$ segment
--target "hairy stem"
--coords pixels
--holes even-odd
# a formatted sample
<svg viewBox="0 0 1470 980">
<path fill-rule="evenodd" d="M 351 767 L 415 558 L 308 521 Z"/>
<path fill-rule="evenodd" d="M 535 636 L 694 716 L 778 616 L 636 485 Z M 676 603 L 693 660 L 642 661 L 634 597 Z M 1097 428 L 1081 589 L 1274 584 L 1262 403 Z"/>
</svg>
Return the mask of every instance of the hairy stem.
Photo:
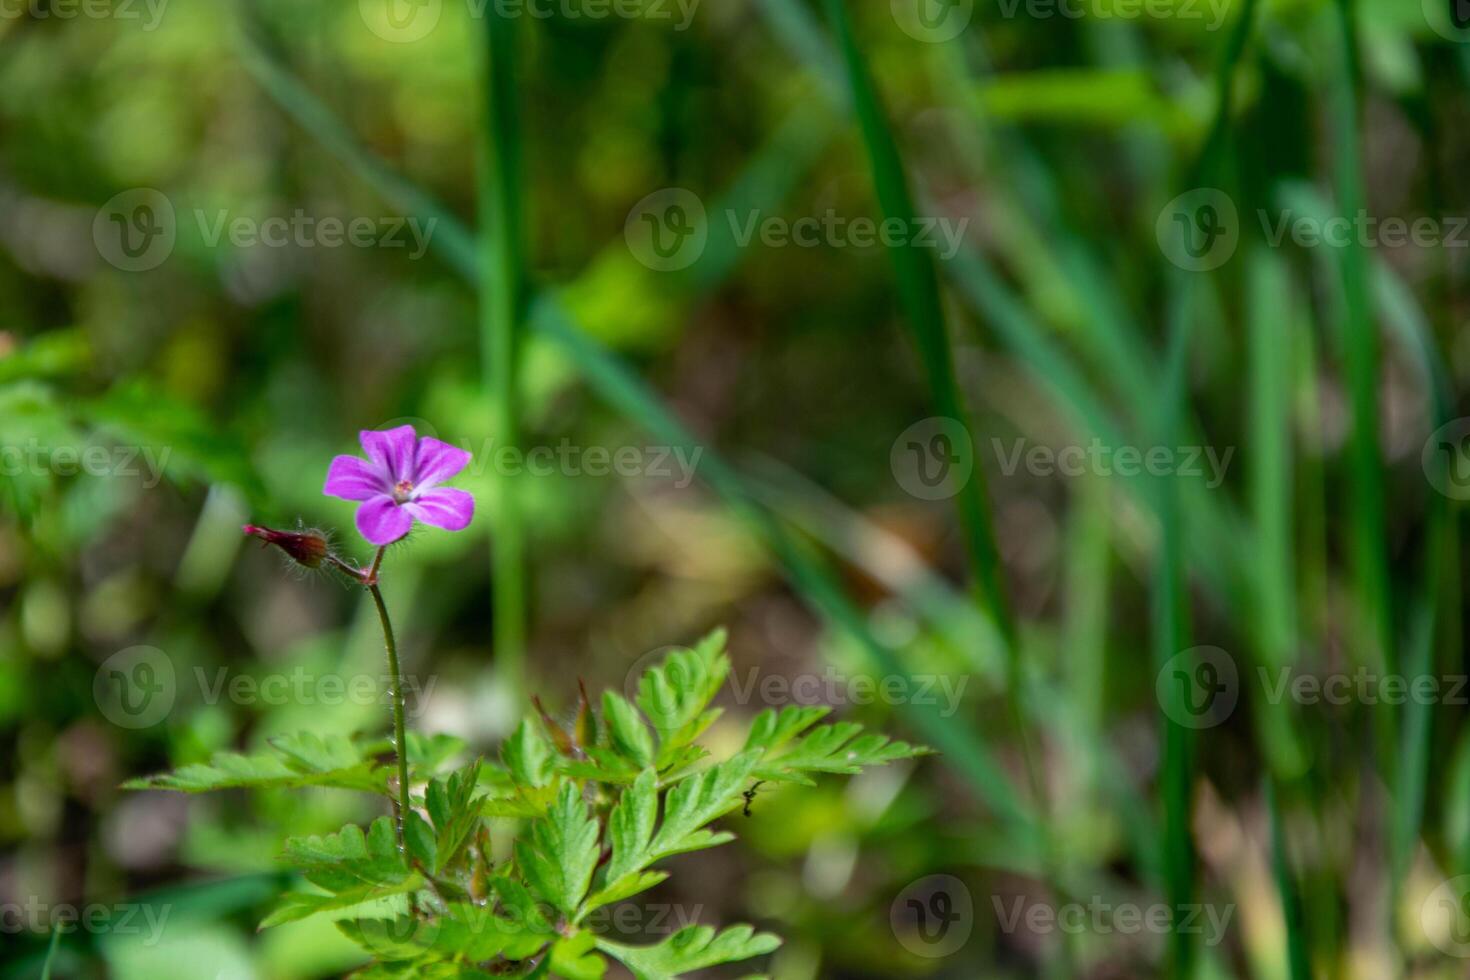
<svg viewBox="0 0 1470 980">
<path fill-rule="evenodd" d="M 375 602 L 383 631 L 388 663 L 392 703 L 393 737 L 398 779 L 398 794 L 395 817 L 399 847 L 405 847 L 404 826 L 410 803 L 410 789 L 406 748 L 405 704 L 403 695 L 400 666 L 391 621 L 375 576 L 382 558 L 381 548 L 372 566 L 374 575 L 367 587 Z"/>
</svg>

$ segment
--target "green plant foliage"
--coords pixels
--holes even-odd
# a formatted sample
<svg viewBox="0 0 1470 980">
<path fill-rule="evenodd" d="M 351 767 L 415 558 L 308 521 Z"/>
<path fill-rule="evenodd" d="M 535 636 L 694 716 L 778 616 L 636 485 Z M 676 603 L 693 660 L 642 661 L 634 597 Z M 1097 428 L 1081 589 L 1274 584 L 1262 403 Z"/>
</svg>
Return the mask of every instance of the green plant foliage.
<svg viewBox="0 0 1470 980">
<path fill-rule="evenodd" d="M 163 789 L 197 793 L 228 789 L 250 789 L 328 787 L 385 793 L 387 769 L 364 755 L 359 747 L 343 736 L 318 737 L 308 733 L 274 739 L 270 742 L 273 752 L 247 756 L 235 753 L 217 753 L 209 763 L 186 766 L 174 772 L 131 780 L 124 784 L 128 789 Z"/>
<path fill-rule="evenodd" d="M 590 913 L 653 888 L 669 876 L 653 865 L 672 856 L 725 844 L 735 835 L 712 825 L 733 811 L 755 779 L 808 782 L 816 773 L 848 773 L 928 751 L 876 735 L 864 735 L 855 723 L 819 724 L 826 711 L 807 707 L 759 715 L 741 753 L 713 763 L 694 741 L 719 715 L 709 707 L 730 669 L 721 632 L 692 648 L 674 652 L 640 678 L 638 705 L 609 692 L 594 713 L 585 695 L 572 731 L 528 718 L 501 747 L 502 769 L 479 760 L 442 775 L 438 771 L 460 748 L 453 740 L 409 739 L 414 808 L 404 815 L 401 847 L 391 817 L 380 817 L 365 831 L 352 824 L 332 835 L 289 839 L 284 857 L 314 889 L 287 893 L 262 926 L 273 926 L 325 912 L 336 917 L 339 929 L 374 961 L 356 975 L 363 978 L 563 977 L 569 980 L 598 980 L 614 957 L 640 978 L 674 978 L 706 967 L 758 957 L 777 948 L 780 939 L 745 927 L 686 926 L 657 944 L 641 946 L 610 941 L 587 926 Z M 131 784 L 134 788 L 200 790 L 334 785 L 389 795 L 387 768 L 375 762 L 380 744 L 305 735 L 273 741 L 274 755 L 229 756 Z M 487 818 L 508 816 L 522 820 L 509 860 L 495 861 Z"/>
</svg>

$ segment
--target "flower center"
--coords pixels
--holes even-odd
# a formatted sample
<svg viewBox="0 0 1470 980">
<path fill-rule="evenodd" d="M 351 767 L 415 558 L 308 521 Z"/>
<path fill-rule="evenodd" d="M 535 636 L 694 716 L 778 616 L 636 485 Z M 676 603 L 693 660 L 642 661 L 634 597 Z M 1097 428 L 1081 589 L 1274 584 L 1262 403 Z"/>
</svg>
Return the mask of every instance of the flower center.
<svg viewBox="0 0 1470 980">
<path fill-rule="evenodd" d="M 394 486 L 393 495 L 395 503 L 402 504 L 409 502 L 412 498 L 412 493 L 415 485 L 410 481 L 404 480 L 399 482 Z"/>
</svg>

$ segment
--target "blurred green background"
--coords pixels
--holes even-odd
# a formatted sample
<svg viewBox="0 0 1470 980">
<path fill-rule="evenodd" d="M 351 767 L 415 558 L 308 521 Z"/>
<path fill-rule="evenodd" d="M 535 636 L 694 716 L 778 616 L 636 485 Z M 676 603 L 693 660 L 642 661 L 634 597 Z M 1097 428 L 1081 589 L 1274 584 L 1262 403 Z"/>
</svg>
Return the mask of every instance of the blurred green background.
<svg viewBox="0 0 1470 980">
<path fill-rule="evenodd" d="M 419 730 L 454 732 L 489 753 L 539 694 L 553 714 L 573 709 L 577 683 L 622 689 L 649 653 L 728 625 L 736 676 L 717 743 L 763 706 L 810 699 L 942 754 L 815 789 L 759 793 L 734 845 L 683 860 L 657 901 L 709 924 L 750 920 L 787 938 L 765 969 L 774 977 L 1461 977 L 1470 931 L 1470 731 L 1465 728 L 1459 501 L 1470 494 L 1460 393 L 1470 365 L 1464 331 L 1470 40 L 1450 0 L 706 0 L 625 2 L 30 0 L 0 5 L 0 977 L 39 977 L 56 911 L 99 909 L 90 926 L 63 928 L 53 977 L 312 978 L 349 972 L 354 950 L 324 921 L 255 932 L 261 910 L 287 881 L 276 862 L 283 838 L 372 817 L 368 801 L 333 791 L 191 798 L 120 792 L 121 781 L 291 732 L 384 732 L 381 645 L 371 604 L 333 580 L 296 575 L 239 536 L 242 522 L 331 528 L 343 553 L 366 559 L 348 504 L 319 493 L 331 456 L 356 451 L 356 432 L 406 423 L 471 450 L 478 518 L 465 534 L 420 533 L 392 551 L 385 571 Z M 144 659 L 170 697 L 160 712 L 120 712 L 111 677 Z M 1281 678 L 1352 678 L 1342 699 L 1281 693 Z M 855 227 L 886 219 L 939 237 L 867 242 Z M 1118 448 L 1165 450 L 1157 472 L 1126 473 Z M 1384 680 L 1423 677 L 1439 694 L 1384 698 Z"/>
</svg>

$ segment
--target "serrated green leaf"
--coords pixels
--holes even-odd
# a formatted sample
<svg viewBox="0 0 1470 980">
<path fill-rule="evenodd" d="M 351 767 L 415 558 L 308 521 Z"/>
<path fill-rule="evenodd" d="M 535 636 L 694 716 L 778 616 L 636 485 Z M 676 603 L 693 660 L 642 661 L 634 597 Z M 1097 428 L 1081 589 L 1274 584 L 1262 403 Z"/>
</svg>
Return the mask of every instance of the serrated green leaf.
<svg viewBox="0 0 1470 980">
<path fill-rule="evenodd" d="M 446 779 L 436 779 L 429 782 L 426 789 L 426 804 L 435 832 L 435 859 L 431 869 L 436 874 L 453 862 L 479 823 L 482 813 L 481 807 L 474 794 L 479 784 L 480 763 L 477 761 Z"/>
<path fill-rule="evenodd" d="M 754 932 L 753 927 L 742 925 L 728 928 L 718 933 L 710 926 L 690 926 L 680 930 L 657 945 L 640 947 L 621 944 L 598 938 L 597 948 L 619 960 L 632 971 L 639 980 L 675 980 L 685 974 L 720 964 L 740 961 L 772 952 L 782 944 L 775 935 Z"/>
<path fill-rule="evenodd" d="M 706 709 L 722 687 L 730 669 L 728 657 L 724 653 L 726 635 L 724 630 L 716 630 L 693 648 L 673 651 L 661 664 L 645 672 L 639 681 L 638 705 L 660 736 L 658 767 L 663 769 L 674 760 L 680 749 L 689 744 L 712 724 L 720 712 Z"/>
<path fill-rule="evenodd" d="M 422 864 L 433 870 L 436 866 L 436 847 L 434 829 L 417 811 L 410 810 L 405 818 L 404 825 L 405 843 L 411 855 Z"/>
<path fill-rule="evenodd" d="M 613 851 L 598 892 L 589 898 L 579 913 L 578 919 L 596 908 L 628 897 L 660 882 L 666 875 L 645 870 L 656 861 L 677 854 L 712 847 L 729 841 L 734 835 L 705 829 L 707 824 L 738 806 L 747 781 L 761 753 L 752 750 L 679 782 L 666 794 L 662 824 L 653 832 L 658 809 L 656 772 L 649 768 L 626 790 L 608 817 L 608 836 Z"/>
<path fill-rule="evenodd" d="M 747 747 L 761 750 L 762 757 L 754 772 L 756 779 L 811 783 L 808 773 L 856 774 L 866 767 L 929 754 L 931 750 L 894 740 L 877 733 L 863 734 L 863 727 L 857 723 L 841 722 L 806 730 L 826 713 L 826 709 L 789 707 L 778 714 L 768 710 L 756 719 Z"/>
<path fill-rule="evenodd" d="M 664 876 L 639 873 L 652 861 L 651 844 L 658 811 L 658 779 L 656 771 L 650 768 L 642 772 L 632 786 L 625 790 L 609 815 L 607 827 L 611 853 L 601 889 L 584 904 L 583 915 L 595 908 L 621 900 L 658 883 Z"/>
<path fill-rule="evenodd" d="M 526 787 L 540 787 L 548 785 L 553 777 L 552 759 L 554 754 L 552 747 L 539 727 L 532 719 L 526 717 L 511 737 L 503 744 L 501 752 L 502 760 L 517 784 Z"/>
<path fill-rule="evenodd" d="M 387 794 L 387 772 L 362 755 L 359 748 L 344 737 L 319 738 L 311 733 L 272 739 L 273 754 L 242 755 L 237 753 L 216 753 L 209 763 L 184 766 L 173 772 L 127 781 L 123 788 L 139 790 L 158 789 L 195 793 L 242 788 L 254 789 L 315 787 L 331 787 Z"/>
<path fill-rule="evenodd" d="M 688 851 L 714 846 L 730 839 L 732 835 L 712 833 L 702 829 L 706 824 L 730 811 L 739 801 L 752 771 L 760 758 L 760 752 L 746 751 L 710 769 L 680 781 L 666 795 L 663 820 L 650 847 L 653 860 Z"/>
<path fill-rule="evenodd" d="M 599 857 L 598 825 L 590 816 L 580 790 L 573 783 L 566 783 L 545 817 L 532 823 L 528 838 L 516 842 L 517 863 L 529 887 L 547 901 L 567 914 L 572 914 L 586 894 Z"/>
<path fill-rule="evenodd" d="M 452 758 L 465 750 L 466 744 L 463 739 L 442 733 L 429 735 L 408 731 L 405 739 L 408 763 L 413 774 L 420 779 L 426 779 L 436 775 Z M 391 743 L 384 747 L 391 752 Z"/>
<path fill-rule="evenodd" d="M 768 708 L 757 715 L 753 722 L 746 744 L 746 749 L 761 749 L 769 753 L 786 745 L 792 739 L 822 719 L 830 712 L 829 708 L 821 706 L 788 706 L 778 711 Z"/>
<path fill-rule="evenodd" d="M 559 939 L 551 949 L 550 960 L 550 971 L 553 975 L 570 980 L 600 980 L 607 968 L 606 960 L 594 952 L 597 937 L 587 932 L 580 932 L 571 936 Z"/>
<path fill-rule="evenodd" d="M 398 846 L 392 823 L 387 817 L 379 817 L 365 834 L 357 825 L 348 825 L 337 834 L 287 839 L 286 857 L 301 870 L 307 880 L 325 893 L 295 892 L 283 896 L 281 903 L 262 924 L 262 928 L 296 920 L 320 912 L 348 907 L 417 890 L 423 883 L 421 878 L 410 870 Z"/>
<path fill-rule="evenodd" d="M 653 764 L 655 760 L 655 748 L 652 736 L 639 713 L 628 701 L 615 691 L 606 691 L 603 697 L 603 716 L 606 727 L 609 746 L 640 769 Z"/>
</svg>

